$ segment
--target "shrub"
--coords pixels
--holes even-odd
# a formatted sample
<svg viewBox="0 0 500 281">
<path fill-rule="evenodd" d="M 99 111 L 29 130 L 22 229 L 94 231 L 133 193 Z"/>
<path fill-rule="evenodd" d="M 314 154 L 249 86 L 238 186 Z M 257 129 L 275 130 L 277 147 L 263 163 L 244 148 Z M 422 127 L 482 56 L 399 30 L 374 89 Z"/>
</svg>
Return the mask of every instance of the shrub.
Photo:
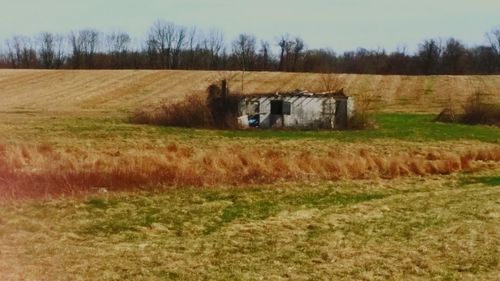
<svg viewBox="0 0 500 281">
<path fill-rule="evenodd" d="M 467 124 L 478 124 L 493 125 L 500 126 L 500 106 L 493 104 L 487 103 L 485 100 L 485 94 L 478 91 L 469 97 L 466 101 L 464 108 L 464 113 L 460 119 L 461 122 Z"/>
<path fill-rule="evenodd" d="M 376 128 L 376 123 L 374 118 L 372 114 L 364 114 L 357 112 L 355 112 L 353 116 L 349 119 L 348 126 L 349 129 L 359 130 L 366 129 L 371 129 Z"/>
<path fill-rule="evenodd" d="M 446 106 L 435 119 L 436 122 L 441 122 L 452 123 L 456 122 L 473 125 L 479 124 L 500 126 L 500 106 L 486 102 L 485 100 L 486 94 L 480 91 L 477 91 L 468 97 L 463 106 L 464 111 L 463 114 L 457 115 L 451 106 Z"/>
<path fill-rule="evenodd" d="M 213 127 L 213 119 L 205 98 L 202 95 L 192 94 L 177 102 L 173 103 L 166 103 L 159 107 L 153 110 L 139 109 L 131 116 L 131 122 L 139 124 L 149 124 L 180 127 L 203 128 Z"/>
<path fill-rule="evenodd" d="M 207 94 L 206 98 L 201 95 L 193 94 L 187 96 L 183 99 L 175 103 L 166 103 L 154 110 L 140 109 L 135 112 L 131 118 L 131 123 L 148 124 L 194 128 L 212 128 L 233 129 L 238 128 L 238 105 L 239 99 L 238 95 L 230 95 L 226 80 L 221 80 L 222 88 L 215 84 L 210 85 L 207 89 Z"/>
<path fill-rule="evenodd" d="M 380 106 L 381 102 L 381 97 L 374 92 L 366 91 L 357 96 L 355 100 L 356 104 L 355 111 L 353 115 L 350 119 L 348 123 L 348 128 L 360 130 L 361 129 L 370 129 L 376 127 L 376 122 L 374 116 L 374 114 Z"/>
<path fill-rule="evenodd" d="M 457 121 L 457 116 L 455 112 L 452 108 L 448 107 L 444 109 L 440 112 L 440 113 L 435 119 L 436 122 L 451 123 L 453 123 Z"/>
</svg>

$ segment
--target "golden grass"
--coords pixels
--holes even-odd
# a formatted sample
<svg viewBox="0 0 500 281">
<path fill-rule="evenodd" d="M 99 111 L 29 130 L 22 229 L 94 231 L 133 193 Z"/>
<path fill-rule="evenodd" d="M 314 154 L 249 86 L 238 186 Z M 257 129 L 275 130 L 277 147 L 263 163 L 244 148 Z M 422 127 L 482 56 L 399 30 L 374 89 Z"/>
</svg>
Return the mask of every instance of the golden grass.
<svg viewBox="0 0 500 281">
<path fill-rule="evenodd" d="M 482 144 L 476 147 L 470 147 L 443 152 L 432 148 L 408 149 L 390 148 L 382 152 L 378 152 L 364 148 L 349 147 L 301 147 L 296 144 L 295 148 L 284 146 L 265 146 L 219 145 L 215 147 L 199 147 L 174 143 L 164 146 L 152 146 L 147 144 L 129 149 L 98 149 L 75 146 L 54 147 L 49 144 L 42 143 L 38 145 L 10 145 L 0 144 L 0 197 L 6 199 L 33 198 L 66 195 L 79 195 L 104 189 L 114 191 L 163 188 L 170 187 L 264 184 L 279 182 L 296 182 L 347 179 L 371 179 L 376 178 L 391 179 L 407 176 L 443 175 L 458 172 L 498 167 L 500 160 L 500 148 L 495 145 Z"/>
<path fill-rule="evenodd" d="M 111 112 L 115 114 L 122 110 L 131 111 L 139 107 L 151 105 L 156 106 L 164 99 L 176 99 L 192 93 L 203 93 L 208 84 L 218 77 L 217 72 L 205 71 L 151 71 L 115 70 L 103 71 L 0 70 L 0 111 L 14 112 L 19 111 L 47 111 L 79 113 L 84 112 Z M 391 76 L 369 75 L 338 75 L 348 95 L 356 96 L 368 92 L 374 92 L 381 95 L 383 102 L 383 111 L 394 111 L 438 113 L 448 101 L 448 97 L 452 96 L 455 103 L 460 104 L 474 91 L 479 90 L 492 94 L 493 103 L 500 103 L 500 76 Z M 322 87 L 321 74 L 285 73 L 253 72 L 246 75 L 245 92 L 270 92 L 300 89 L 315 90 Z M 232 86 L 236 89 L 240 86 L 236 80 Z"/>
</svg>

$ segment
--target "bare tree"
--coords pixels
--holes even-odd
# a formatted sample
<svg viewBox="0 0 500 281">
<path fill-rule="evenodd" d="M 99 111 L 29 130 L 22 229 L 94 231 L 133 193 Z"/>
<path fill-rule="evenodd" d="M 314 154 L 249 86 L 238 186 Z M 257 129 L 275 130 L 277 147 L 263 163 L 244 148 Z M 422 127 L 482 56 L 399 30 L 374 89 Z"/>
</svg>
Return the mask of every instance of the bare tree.
<svg viewBox="0 0 500 281">
<path fill-rule="evenodd" d="M 99 32 L 95 30 L 89 29 L 81 31 L 81 36 L 83 45 L 83 49 L 88 69 L 89 68 L 93 68 L 94 64 L 94 57 L 97 52 L 99 44 Z"/>
<path fill-rule="evenodd" d="M 271 64 L 271 56 L 272 56 L 269 42 L 265 41 L 261 41 L 260 45 L 261 45 L 259 52 L 259 60 L 258 62 L 259 66 L 259 70 L 268 70 Z"/>
<path fill-rule="evenodd" d="M 159 67 L 158 62 L 158 58 L 159 54 L 157 46 L 158 44 L 156 40 L 150 35 L 149 34 L 148 38 L 145 43 L 145 49 L 150 67 L 155 68 Z"/>
<path fill-rule="evenodd" d="M 338 91 L 342 89 L 343 83 L 341 76 L 330 71 L 328 72 L 324 72 L 320 77 L 320 83 L 322 86 L 322 91 L 327 92 L 334 92 Z"/>
<path fill-rule="evenodd" d="M 289 35 L 282 35 L 277 44 L 280 48 L 280 49 L 279 70 L 283 71 L 286 70 L 285 63 L 285 57 L 286 53 L 289 48 Z"/>
<path fill-rule="evenodd" d="M 190 69 L 194 67 L 195 61 L 195 55 L 196 49 L 200 48 L 199 47 L 198 38 L 198 32 L 197 28 L 194 26 L 190 28 L 189 28 L 186 33 L 187 49 L 187 63 L 186 68 Z"/>
<path fill-rule="evenodd" d="M 491 74 L 496 72 L 498 57 L 494 49 L 490 46 L 479 46 L 469 50 L 472 57 L 472 66 L 468 66 L 470 67 L 472 73 L 477 74 Z"/>
<path fill-rule="evenodd" d="M 490 43 L 491 47 L 495 50 L 498 55 L 500 55 L 500 27 L 499 29 L 495 29 L 485 35 Z"/>
<path fill-rule="evenodd" d="M 45 33 L 41 33 L 38 37 L 39 47 L 39 55 L 41 63 L 43 67 L 48 69 L 53 68 L 55 60 L 56 55 L 55 52 L 55 37 L 52 33 L 44 32 Z"/>
<path fill-rule="evenodd" d="M 60 68 L 64 65 L 67 58 L 67 46 L 65 38 L 65 36 L 61 34 L 58 34 L 54 35 L 54 60 L 53 64 L 54 68 Z"/>
<path fill-rule="evenodd" d="M 297 37 L 296 37 L 293 43 L 293 60 L 292 71 L 297 71 L 297 68 L 298 62 L 301 56 L 303 51 L 305 48 L 305 44 L 303 40 L 301 38 Z"/>
<path fill-rule="evenodd" d="M 249 69 L 253 64 L 255 58 L 256 40 L 255 36 L 247 34 L 240 34 L 237 39 L 233 43 L 233 52 L 238 59 L 242 73 L 241 88 L 242 94 L 244 91 L 244 79 L 245 71 Z"/>
<path fill-rule="evenodd" d="M 75 32 L 71 32 L 68 37 L 69 41 L 71 45 L 72 52 L 71 61 L 73 68 L 80 68 L 82 63 L 83 58 L 82 51 L 82 46 L 81 41 L 78 36 Z"/>
<path fill-rule="evenodd" d="M 282 35 L 278 41 L 278 45 L 280 48 L 280 56 L 279 69 L 282 71 L 288 71 L 290 68 L 290 58 L 295 47 L 296 41 L 291 39 L 289 34 L 284 34 L 286 35 Z M 303 47 L 298 49 L 301 51 Z"/>
<path fill-rule="evenodd" d="M 196 47 L 198 38 L 198 29 L 195 27 L 197 26 L 192 26 L 187 32 L 187 40 L 188 48 L 190 51 L 194 51 Z"/>
<path fill-rule="evenodd" d="M 175 36 L 176 28 L 175 24 L 161 20 L 157 20 L 153 25 L 150 30 L 148 36 L 148 49 L 154 49 L 159 57 L 159 64 L 160 68 L 165 69 L 171 69 L 172 60 L 173 46 L 175 40 Z"/>
<path fill-rule="evenodd" d="M 447 41 L 443 49 L 442 54 L 442 61 L 443 71 L 450 74 L 455 75 L 460 74 L 464 74 L 465 72 L 464 62 L 467 51 L 464 45 L 459 41 L 453 38 L 447 39 Z"/>
<path fill-rule="evenodd" d="M 111 65 L 116 68 L 121 68 L 125 66 L 125 62 L 131 40 L 130 36 L 124 32 L 112 32 L 106 36 L 106 43 L 108 50 L 108 52 L 111 56 L 112 61 Z"/>
<path fill-rule="evenodd" d="M 256 44 L 256 40 L 255 36 L 247 34 L 240 34 L 237 39 L 233 43 L 233 52 L 237 57 L 240 63 L 241 69 L 244 71 L 249 69 L 252 65 L 254 61 L 255 57 Z"/>
<path fill-rule="evenodd" d="M 181 60 L 181 53 L 184 46 L 186 42 L 185 42 L 187 34 L 187 30 L 185 27 L 181 26 L 177 26 L 175 30 L 174 39 L 175 47 L 173 53 L 172 59 L 172 63 L 174 68 L 180 68 Z"/>
<path fill-rule="evenodd" d="M 426 40 L 419 46 L 418 56 L 420 61 L 422 74 L 429 75 L 433 74 L 437 74 L 439 70 L 439 65 L 442 52 L 441 42 L 434 39 Z"/>
<path fill-rule="evenodd" d="M 91 29 L 85 29 L 78 32 L 79 33 L 71 32 L 69 38 L 72 50 L 72 60 L 74 68 L 93 68 L 94 64 L 94 58 L 99 46 L 100 35 L 98 31 Z"/>
<path fill-rule="evenodd" d="M 35 49 L 30 38 L 23 36 L 15 36 L 10 39 L 6 41 L 8 52 L 7 56 L 13 68 L 33 68 L 37 66 L 37 57 Z"/>
<path fill-rule="evenodd" d="M 17 37 L 13 37 L 12 39 L 6 40 L 7 54 L 7 58 L 12 68 L 17 68 L 20 66 L 21 60 L 21 48 L 20 43 L 17 39 Z"/>
<path fill-rule="evenodd" d="M 209 32 L 208 36 L 205 40 L 204 43 L 204 47 L 209 53 L 209 68 L 213 69 L 217 69 L 218 67 L 218 60 L 220 55 L 223 50 L 224 44 L 224 35 L 222 31 L 217 29 L 211 29 Z"/>
<path fill-rule="evenodd" d="M 112 32 L 106 36 L 106 43 L 108 48 L 108 52 L 114 54 L 119 54 L 128 51 L 129 45 L 131 41 L 131 39 L 128 33 L 124 32 Z"/>
<path fill-rule="evenodd" d="M 496 71 L 500 71 L 500 28 L 493 30 L 486 35 L 487 38 L 490 43 L 492 49 L 496 55 L 495 66 L 496 64 Z"/>
<path fill-rule="evenodd" d="M 226 46 L 224 35 L 220 30 L 212 29 L 204 34 L 195 27 L 188 28 L 158 19 L 151 27 L 140 50 L 131 49 L 131 38 L 126 32 L 115 32 L 104 36 L 98 31 L 91 29 L 78 30 L 64 37 L 54 33 L 44 32 L 33 38 L 15 36 L 6 40 L 0 55 L 0 67 L 25 68 L 43 67 L 48 68 L 70 67 L 77 68 L 99 68 L 103 66 L 121 68 L 146 68 L 228 70 L 230 69 L 323 72 L 327 69 L 340 73 L 387 74 L 404 74 L 408 75 L 429 74 L 500 74 L 500 28 L 493 29 L 485 35 L 487 41 L 483 44 L 469 48 L 455 38 L 442 42 L 438 39 L 426 40 L 419 45 L 416 53 L 411 54 L 404 50 L 388 53 L 382 49 L 375 50 L 359 49 L 338 54 L 328 49 L 307 49 L 306 44 L 301 38 L 285 34 L 275 40 L 278 47 L 276 55 L 272 55 L 272 49 L 267 42 L 263 41 L 257 46 L 252 42 L 252 49 L 249 53 L 244 40 L 255 41 L 255 37 L 243 34 Z"/>
<path fill-rule="evenodd" d="M 360 129 L 367 128 L 371 128 L 375 126 L 375 121 L 373 117 L 375 112 L 380 108 L 382 103 L 382 99 L 381 95 L 372 90 L 360 92 L 355 99 L 355 112 L 354 117 L 350 121 L 350 126 L 354 128 Z"/>
</svg>

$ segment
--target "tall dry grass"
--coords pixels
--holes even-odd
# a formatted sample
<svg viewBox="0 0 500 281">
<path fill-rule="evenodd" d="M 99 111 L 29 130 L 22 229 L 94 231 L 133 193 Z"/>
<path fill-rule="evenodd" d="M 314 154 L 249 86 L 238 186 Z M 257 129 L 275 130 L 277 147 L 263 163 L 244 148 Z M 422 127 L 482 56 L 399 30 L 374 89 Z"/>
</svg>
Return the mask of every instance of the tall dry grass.
<svg viewBox="0 0 500 281">
<path fill-rule="evenodd" d="M 500 148 L 495 146 L 450 152 L 434 151 L 394 151 L 382 154 L 363 149 L 347 152 L 333 150 L 326 152 L 312 152 L 304 150 L 290 150 L 270 148 L 245 147 L 237 145 L 208 148 L 197 148 L 173 143 L 164 147 L 139 147 L 125 151 L 113 150 L 104 150 L 100 151 L 90 148 L 73 147 L 57 148 L 45 143 L 37 146 L 17 145 L 0 145 L 0 198 L 8 199 L 35 198 L 82 194 L 96 192 L 100 190 L 121 191 L 189 186 L 239 185 L 273 183 L 279 181 L 296 181 L 381 178 L 390 179 L 405 176 L 421 176 L 468 171 L 489 167 L 497 167 L 500 162 Z"/>
</svg>

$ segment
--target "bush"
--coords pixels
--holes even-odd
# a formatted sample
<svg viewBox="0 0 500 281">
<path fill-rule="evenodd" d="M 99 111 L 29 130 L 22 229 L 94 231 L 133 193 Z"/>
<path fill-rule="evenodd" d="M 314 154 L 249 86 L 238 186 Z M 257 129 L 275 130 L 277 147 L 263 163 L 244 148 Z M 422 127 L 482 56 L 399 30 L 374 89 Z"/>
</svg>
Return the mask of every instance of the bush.
<svg viewBox="0 0 500 281">
<path fill-rule="evenodd" d="M 438 122 L 452 123 L 456 122 L 473 125 L 479 124 L 500 126 L 500 106 L 498 105 L 492 104 L 485 101 L 486 94 L 482 92 L 478 91 L 469 97 L 463 105 L 464 113 L 460 115 L 455 114 L 455 111 L 449 106 L 442 110 L 440 114 L 436 117 L 435 121 Z"/>
<path fill-rule="evenodd" d="M 481 92 L 476 92 L 467 99 L 464 108 L 464 114 L 461 116 L 460 121 L 461 123 L 470 124 L 478 124 L 493 125 L 500 126 L 500 106 L 498 105 L 488 103 L 484 101 L 485 97 L 485 94 Z"/>
<path fill-rule="evenodd" d="M 375 119 L 372 114 L 362 114 L 358 112 L 355 112 L 353 116 L 349 119 L 348 126 L 349 129 L 359 130 L 368 129 L 372 129 L 376 128 L 376 123 Z"/>
<path fill-rule="evenodd" d="M 192 94 L 177 102 L 173 103 L 167 103 L 154 110 L 140 109 L 133 114 L 131 118 L 131 123 L 144 124 L 148 124 L 170 126 L 196 128 L 206 128 L 213 127 L 214 124 L 211 112 L 204 97 L 200 95 Z"/>
<path fill-rule="evenodd" d="M 357 96 L 355 100 L 356 104 L 355 109 L 353 116 L 349 119 L 348 126 L 349 129 L 354 129 L 358 130 L 367 129 L 371 129 L 376 128 L 376 122 L 374 116 L 376 111 L 381 105 L 381 99 L 380 95 L 374 92 L 365 91 Z"/>
<path fill-rule="evenodd" d="M 443 109 L 440 113 L 435 119 L 436 122 L 451 123 L 453 123 L 457 121 L 457 116 L 455 112 L 451 107 L 446 107 L 448 108 Z"/>
<path fill-rule="evenodd" d="M 211 84 L 207 89 L 207 96 L 192 94 L 175 103 L 167 103 L 154 110 L 139 109 L 131 116 L 131 122 L 141 124 L 149 124 L 193 128 L 208 128 L 235 129 L 239 127 L 238 120 L 238 111 L 239 95 L 230 95 L 227 80 L 223 79 L 220 86 L 216 84 Z"/>
</svg>

